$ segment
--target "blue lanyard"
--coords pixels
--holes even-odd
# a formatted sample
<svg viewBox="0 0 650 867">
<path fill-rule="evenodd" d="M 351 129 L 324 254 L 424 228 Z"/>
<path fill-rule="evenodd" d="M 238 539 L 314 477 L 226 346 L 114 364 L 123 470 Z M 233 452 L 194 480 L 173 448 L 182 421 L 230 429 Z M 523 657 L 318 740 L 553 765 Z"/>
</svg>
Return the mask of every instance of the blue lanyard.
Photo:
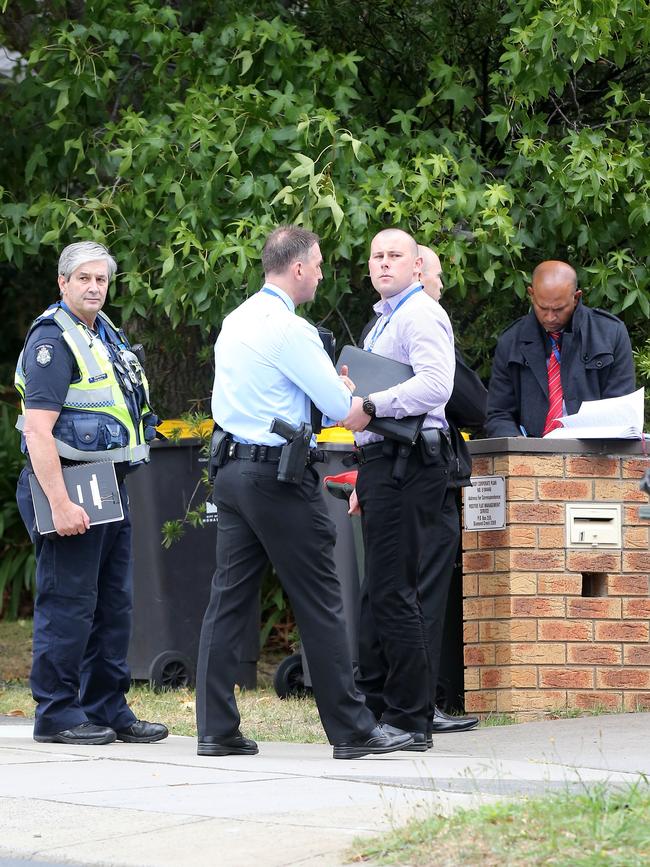
<svg viewBox="0 0 650 867">
<path fill-rule="evenodd" d="M 291 308 L 287 302 L 285 298 L 284 298 L 278 293 L 268 287 L 264 286 L 260 291 L 263 293 L 278 297 L 292 313 Z"/>
<path fill-rule="evenodd" d="M 372 352 L 374 345 L 385 329 L 396 312 L 412 295 L 423 290 L 423 287 L 420 285 L 413 288 L 407 295 L 402 298 L 390 314 L 389 316 L 384 319 L 379 319 L 371 335 L 369 344 L 366 351 Z"/>
</svg>

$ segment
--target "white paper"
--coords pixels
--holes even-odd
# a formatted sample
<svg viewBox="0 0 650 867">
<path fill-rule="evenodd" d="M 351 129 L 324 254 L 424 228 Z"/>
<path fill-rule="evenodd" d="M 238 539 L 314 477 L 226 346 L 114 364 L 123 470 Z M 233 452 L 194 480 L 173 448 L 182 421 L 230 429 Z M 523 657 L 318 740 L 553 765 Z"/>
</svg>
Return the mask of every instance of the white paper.
<svg viewBox="0 0 650 867">
<path fill-rule="evenodd" d="M 643 435 L 644 413 L 644 389 L 640 388 L 631 394 L 598 400 L 584 401 L 577 413 L 559 418 L 564 427 L 551 430 L 544 438 L 559 439 L 563 438 L 582 439 L 641 439 Z"/>
</svg>

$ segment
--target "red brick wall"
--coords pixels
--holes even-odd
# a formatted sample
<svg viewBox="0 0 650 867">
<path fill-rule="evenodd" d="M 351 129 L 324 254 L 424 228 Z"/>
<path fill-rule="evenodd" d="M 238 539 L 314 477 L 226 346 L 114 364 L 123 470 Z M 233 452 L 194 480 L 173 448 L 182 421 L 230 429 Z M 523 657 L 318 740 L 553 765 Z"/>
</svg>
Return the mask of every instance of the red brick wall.
<svg viewBox="0 0 650 867">
<path fill-rule="evenodd" d="M 520 719 L 538 717 L 555 710 L 601 706 L 611 709 L 632 710 L 650 705 L 650 523 L 639 518 L 639 505 L 647 502 L 647 496 L 639 490 L 639 480 L 650 466 L 649 457 L 548 454 L 499 454 L 474 457 L 473 476 L 504 476 L 506 480 L 506 530 L 463 532 L 463 567 L 465 665 L 465 703 L 467 711 L 509 713 Z M 622 503 L 622 549 L 565 549 L 565 502 Z M 584 573 L 595 573 L 596 596 L 583 596 Z"/>
</svg>

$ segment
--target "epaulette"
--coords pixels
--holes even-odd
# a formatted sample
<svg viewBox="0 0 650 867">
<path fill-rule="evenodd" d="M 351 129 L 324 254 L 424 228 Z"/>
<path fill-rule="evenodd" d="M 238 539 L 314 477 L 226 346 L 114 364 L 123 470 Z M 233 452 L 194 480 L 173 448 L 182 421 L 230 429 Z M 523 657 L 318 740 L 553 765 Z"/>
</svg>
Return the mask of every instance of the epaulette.
<svg viewBox="0 0 650 867">
<path fill-rule="evenodd" d="M 525 314 L 512 322 L 501 332 L 501 336 L 507 333 L 511 329 L 517 325 L 525 319 L 526 319 L 528 314 Z"/>
<path fill-rule="evenodd" d="M 600 308 L 589 308 L 595 313 L 601 315 L 618 322 L 622 321 L 620 318 L 610 312 Z"/>
</svg>

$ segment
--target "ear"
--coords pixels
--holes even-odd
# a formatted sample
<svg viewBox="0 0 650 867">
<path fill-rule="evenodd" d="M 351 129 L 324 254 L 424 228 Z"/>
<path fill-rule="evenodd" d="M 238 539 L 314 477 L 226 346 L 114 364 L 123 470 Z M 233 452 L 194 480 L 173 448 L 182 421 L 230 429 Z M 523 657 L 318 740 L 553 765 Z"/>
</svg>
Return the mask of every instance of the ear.
<svg viewBox="0 0 650 867">
<path fill-rule="evenodd" d="M 417 256 L 414 263 L 414 273 L 421 275 L 422 271 L 423 263 L 423 256 Z"/>
<path fill-rule="evenodd" d="M 582 290 L 578 289 L 574 294 L 574 309 L 576 305 L 577 306 L 579 300 L 582 296 Z"/>
<path fill-rule="evenodd" d="M 58 285 L 60 290 L 60 294 L 63 294 L 63 292 L 66 286 L 67 281 L 66 281 L 64 276 L 59 274 L 58 279 Z"/>
<path fill-rule="evenodd" d="M 533 300 L 533 288 L 532 286 L 528 286 L 527 289 L 527 293 L 530 299 Z"/>
</svg>

